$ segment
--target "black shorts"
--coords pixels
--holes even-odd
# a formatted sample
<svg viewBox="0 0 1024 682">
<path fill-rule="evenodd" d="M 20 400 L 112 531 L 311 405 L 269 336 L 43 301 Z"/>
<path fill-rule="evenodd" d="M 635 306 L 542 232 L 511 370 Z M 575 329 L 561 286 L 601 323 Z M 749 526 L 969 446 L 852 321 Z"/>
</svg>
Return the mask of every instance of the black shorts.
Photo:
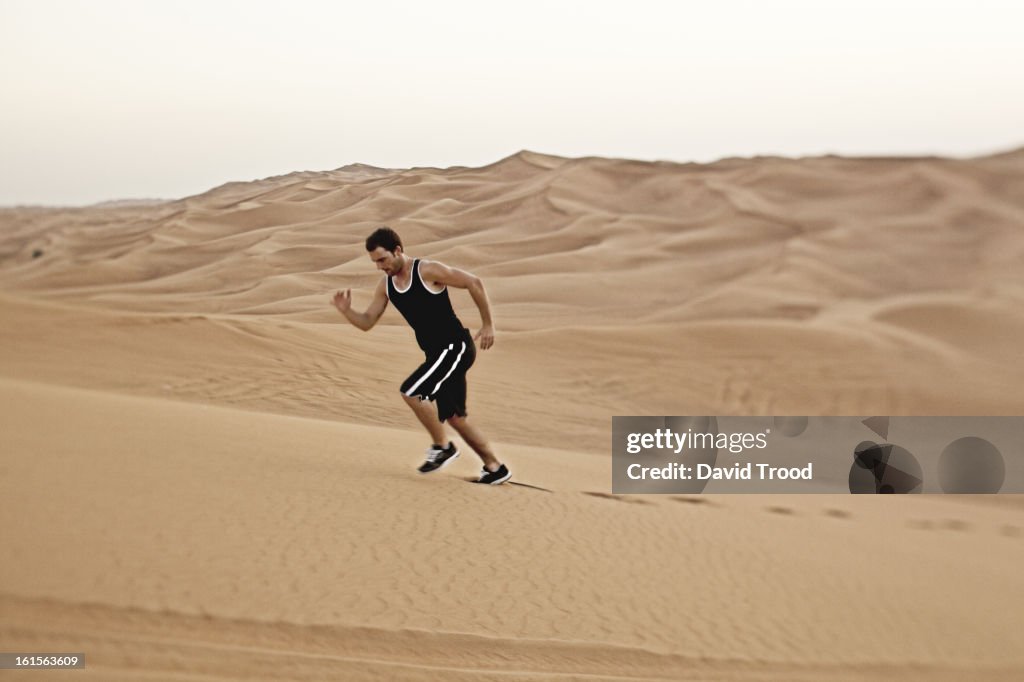
<svg viewBox="0 0 1024 682">
<path fill-rule="evenodd" d="M 476 354 L 474 342 L 467 332 L 464 337 L 427 354 L 426 360 L 400 385 L 403 395 L 436 402 L 439 420 L 443 422 L 455 415 L 465 417 L 467 392 L 466 373 L 475 361 Z"/>
</svg>

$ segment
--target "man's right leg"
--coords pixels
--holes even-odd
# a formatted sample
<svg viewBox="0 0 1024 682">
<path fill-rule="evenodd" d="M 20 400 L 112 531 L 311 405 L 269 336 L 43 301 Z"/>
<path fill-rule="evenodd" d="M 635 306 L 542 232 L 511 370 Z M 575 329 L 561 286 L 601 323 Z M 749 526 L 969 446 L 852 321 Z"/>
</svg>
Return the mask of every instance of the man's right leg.
<svg viewBox="0 0 1024 682">
<path fill-rule="evenodd" d="M 419 473 L 424 474 L 431 473 L 442 468 L 459 456 L 459 450 L 452 442 L 448 441 L 445 426 L 439 421 L 432 403 L 421 401 L 418 397 L 408 396 L 403 393 L 403 397 L 431 436 L 433 443 L 427 451 L 425 460 L 418 468 Z"/>
<path fill-rule="evenodd" d="M 444 380 L 455 368 L 461 354 L 453 354 L 451 344 L 435 353 L 428 353 L 424 363 L 411 374 L 402 384 L 400 389 L 404 399 L 432 438 L 432 444 L 426 454 L 426 459 L 417 470 L 422 474 L 430 473 L 442 468 L 459 456 L 459 451 L 453 442 L 448 440 L 447 429 L 439 419 L 436 403 L 421 400 L 420 397 L 432 397 Z"/>
</svg>

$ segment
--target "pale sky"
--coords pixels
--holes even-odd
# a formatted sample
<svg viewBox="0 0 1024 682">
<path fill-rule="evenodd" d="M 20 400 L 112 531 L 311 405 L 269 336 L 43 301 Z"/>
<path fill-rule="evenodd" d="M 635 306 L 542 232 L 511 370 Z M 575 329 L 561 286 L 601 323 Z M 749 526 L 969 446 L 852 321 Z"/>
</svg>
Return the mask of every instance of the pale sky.
<svg viewBox="0 0 1024 682">
<path fill-rule="evenodd" d="M 108 1 L 0 0 L 0 205 L 88 203 L 121 198 L 178 198 L 232 180 L 249 180 L 301 170 L 326 170 L 357 162 L 387 167 L 485 165 L 524 148 L 564 156 L 597 155 L 651 160 L 708 161 L 725 156 L 848 154 L 935 154 L 968 156 L 1024 146 L 1024 3 L 988 0 L 685 1 L 405 2 Z"/>
</svg>

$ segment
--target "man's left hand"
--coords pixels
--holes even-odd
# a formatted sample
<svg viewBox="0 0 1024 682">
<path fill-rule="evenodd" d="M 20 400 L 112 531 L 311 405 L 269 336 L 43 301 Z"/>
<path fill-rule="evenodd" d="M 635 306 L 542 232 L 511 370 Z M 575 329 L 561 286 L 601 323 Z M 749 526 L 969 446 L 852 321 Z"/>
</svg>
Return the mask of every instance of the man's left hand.
<svg viewBox="0 0 1024 682">
<path fill-rule="evenodd" d="M 494 345 L 495 335 L 493 326 L 489 325 L 484 325 L 474 337 L 474 340 L 479 340 L 479 346 L 482 350 L 486 350 Z"/>
</svg>

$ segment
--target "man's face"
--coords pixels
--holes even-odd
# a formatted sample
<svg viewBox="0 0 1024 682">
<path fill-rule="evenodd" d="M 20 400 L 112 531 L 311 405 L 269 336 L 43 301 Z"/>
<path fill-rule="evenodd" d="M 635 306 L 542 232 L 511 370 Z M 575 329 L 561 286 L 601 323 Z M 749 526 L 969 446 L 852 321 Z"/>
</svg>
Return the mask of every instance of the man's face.
<svg viewBox="0 0 1024 682">
<path fill-rule="evenodd" d="M 373 251 L 369 252 L 369 256 L 376 266 L 378 270 L 382 270 L 389 276 L 395 276 L 401 271 L 402 261 L 400 255 L 402 251 L 400 245 L 394 252 L 390 252 L 381 247 L 377 247 Z"/>
</svg>

